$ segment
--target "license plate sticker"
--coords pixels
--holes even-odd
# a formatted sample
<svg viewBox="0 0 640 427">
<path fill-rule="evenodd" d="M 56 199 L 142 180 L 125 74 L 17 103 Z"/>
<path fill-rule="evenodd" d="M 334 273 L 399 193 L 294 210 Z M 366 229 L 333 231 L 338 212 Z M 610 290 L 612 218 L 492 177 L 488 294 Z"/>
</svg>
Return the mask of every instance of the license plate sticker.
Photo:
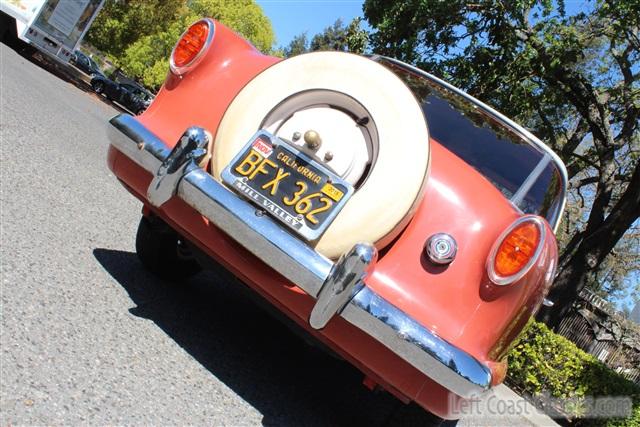
<svg viewBox="0 0 640 427">
<path fill-rule="evenodd" d="M 234 190 L 271 216 L 308 241 L 315 241 L 320 238 L 353 193 L 353 187 L 315 159 L 286 142 L 265 131 L 261 130 L 253 136 L 240 152 L 222 172 L 222 180 Z"/>
</svg>

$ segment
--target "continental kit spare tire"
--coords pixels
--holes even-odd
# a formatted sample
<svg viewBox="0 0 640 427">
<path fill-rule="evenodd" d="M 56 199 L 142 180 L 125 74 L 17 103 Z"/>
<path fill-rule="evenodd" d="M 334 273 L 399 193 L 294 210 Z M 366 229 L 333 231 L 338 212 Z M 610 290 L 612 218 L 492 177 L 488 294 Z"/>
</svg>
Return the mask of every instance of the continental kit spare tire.
<svg viewBox="0 0 640 427">
<path fill-rule="evenodd" d="M 340 52 L 315 52 L 294 57 L 275 64 L 252 79 L 239 93 L 226 110 L 215 138 L 212 159 L 212 171 L 215 178 L 221 181 L 221 173 L 257 130 L 265 129 L 308 150 L 301 136 L 311 129 L 321 135 L 322 145 L 313 154 L 355 187 L 355 192 L 315 246 L 317 251 L 334 260 L 359 242 L 369 242 L 381 248 L 395 238 L 408 221 L 421 198 L 429 164 L 429 140 L 427 127 L 421 108 L 412 93 L 398 77 L 383 66 L 367 58 Z"/>
</svg>

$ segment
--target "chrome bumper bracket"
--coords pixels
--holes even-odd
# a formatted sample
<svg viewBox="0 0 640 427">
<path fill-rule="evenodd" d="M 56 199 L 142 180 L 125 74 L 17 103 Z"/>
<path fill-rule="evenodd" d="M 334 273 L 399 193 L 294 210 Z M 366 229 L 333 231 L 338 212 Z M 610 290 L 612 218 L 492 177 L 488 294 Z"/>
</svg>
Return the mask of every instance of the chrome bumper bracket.
<svg viewBox="0 0 640 427">
<path fill-rule="evenodd" d="M 322 329 L 336 313 L 340 313 L 353 296 L 364 287 L 364 280 L 377 260 L 377 250 L 370 244 L 357 244 L 347 253 L 341 256 L 339 260 L 334 264 L 318 295 L 318 299 L 311 312 L 309 322 L 314 329 Z"/>
<path fill-rule="evenodd" d="M 187 174 L 196 168 L 200 162 L 207 154 L 207 149 L 209 144 L 212 139 L 209 133 L 203 129 L 198 127 L 191 127 L 186 130 L 170 153 L 162 162 L 157 170 L 153 179 L 149 186 L 147 193 L 147 197 L 150 203 L 157 207 L 161 206 L 176 194 L 180 180 Z"/>
</svg>

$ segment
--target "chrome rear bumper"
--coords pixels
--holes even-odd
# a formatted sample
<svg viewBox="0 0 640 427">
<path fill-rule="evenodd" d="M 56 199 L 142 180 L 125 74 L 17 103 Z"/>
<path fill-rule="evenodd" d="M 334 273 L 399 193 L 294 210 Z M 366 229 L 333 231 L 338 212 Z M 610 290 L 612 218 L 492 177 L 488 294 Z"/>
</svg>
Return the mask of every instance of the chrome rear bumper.
<svg viewBox="0 0 640 427">
<path fill-rule="evenodd" d="M 110 144 L 154 176 L 148 192 L 149 203 L 159 206 L 175 194 L 264 262 L 317 300 L 310 317 L 310 325 L 319 330 L 336 314 L 367 333 L 424 374 L 459 396 L 471 397 L 489 389 L 491 382 L 491 371 L 470 355 L 440 338 L 364 285 L 364 279 L 377 260 L 375 248 L 366 244 L 357 245 L 335 263 L 320 254 L 286 231 L 267 215 L 262 215 L 256 208 L 233 193 L 196 165 L 209 136 L 201 128 L 189 128 L 173 150 L 169 150 L 165 144 L 133 117 L 123 114 L 113 118 L 108 125 Z"/>
</svg>

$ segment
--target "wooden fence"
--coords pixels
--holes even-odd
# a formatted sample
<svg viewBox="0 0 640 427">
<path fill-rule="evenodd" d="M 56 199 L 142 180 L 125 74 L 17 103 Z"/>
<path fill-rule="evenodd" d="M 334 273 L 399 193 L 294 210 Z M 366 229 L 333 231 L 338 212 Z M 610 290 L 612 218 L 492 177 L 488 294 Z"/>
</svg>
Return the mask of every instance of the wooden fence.
<svg viewBox="0 0 640 427">
<path fill-rule="evenodd" d="M 609 319 L 612 315 L 610 306 L 598 297 L 590 293 L 584 292 L 577 303 L 559 325 L 557 332 L 567 338 L 584 351 L 591 354 L 624 377 L 640 385 L 640 350 L 637 345 L 628 345 L 623 338 L 607 330 L 601 322 Z M 593 319 L 601 321 L 595 328 Z M 591 321 L 586 318 L 591 317 Z"/>
</svg>

